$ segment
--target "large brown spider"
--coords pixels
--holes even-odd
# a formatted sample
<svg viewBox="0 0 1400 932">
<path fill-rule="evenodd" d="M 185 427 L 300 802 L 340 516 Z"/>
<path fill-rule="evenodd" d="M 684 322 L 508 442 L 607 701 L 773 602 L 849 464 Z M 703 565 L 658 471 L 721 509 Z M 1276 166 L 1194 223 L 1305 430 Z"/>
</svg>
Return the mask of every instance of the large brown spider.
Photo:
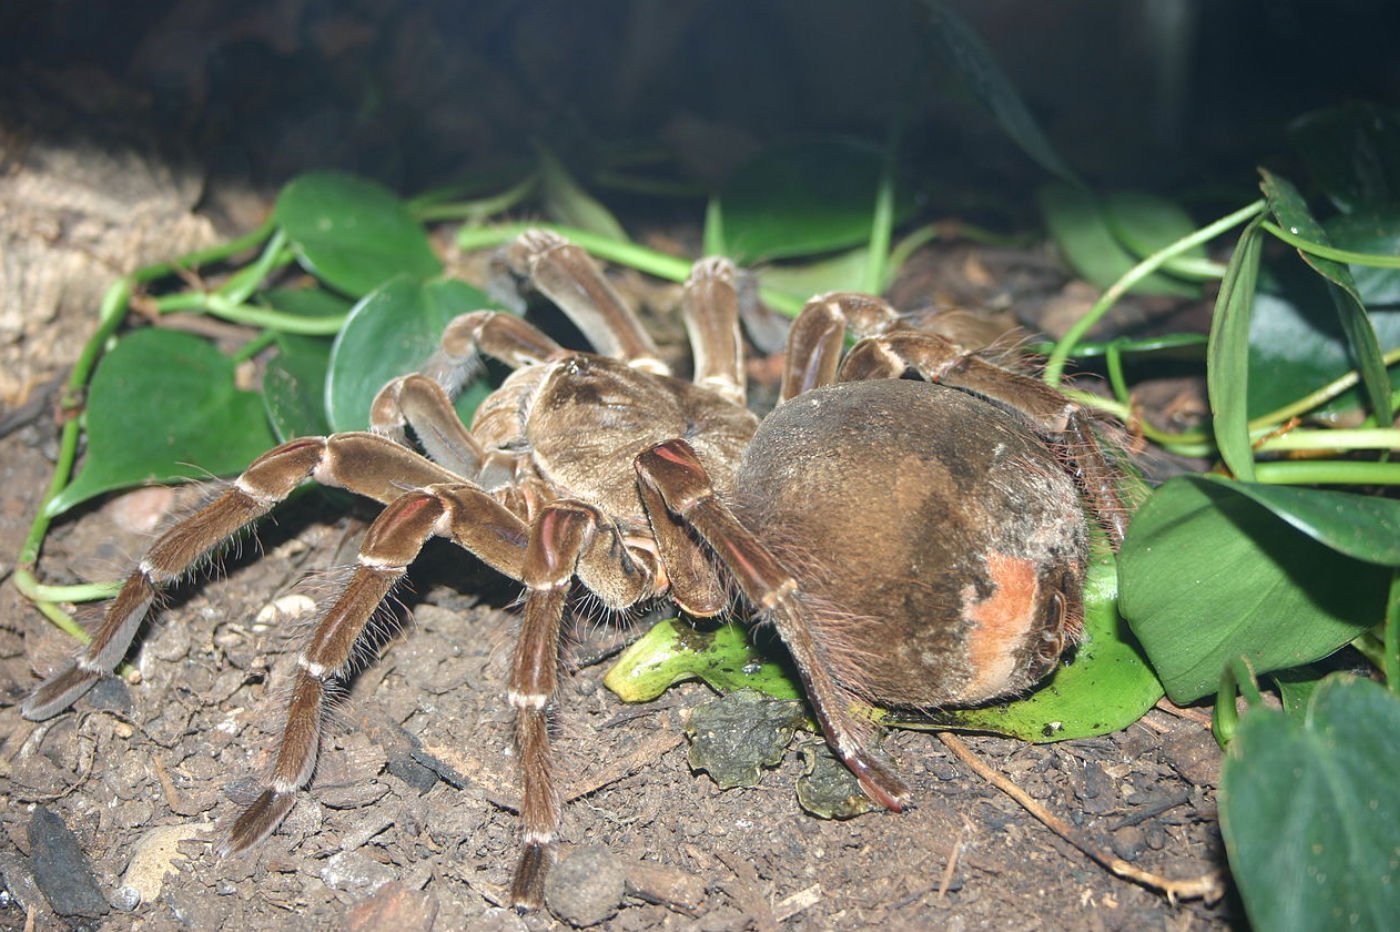
<svg viewBox="0 0 1400 932">
<path fill-rule="evenodd" d="M 22 707 L 24 716 L 43 720 L 66 708 L 119 663 L 156 594 L 223 541 L 273 508 L 307 478 L 379 500 L 386 506 L 365 536 L 352 577 L 317 623 L 299 657 L 282 739 L 263 793 L 235 820 L 223 850 L 247 850 L 276 829 L 315 770 L 327 684 L 346 672 L 357 638 L 431 536 L 446 537 L 526 588 L 508 688 L 523 779 L 522 840 L 510 896 L 521 910 L 539 906 L 561 816 L 547 725 L 557 694 L 561 631 L 575 579 L 614 610 L 667 596 L 692 617 L 726 612 L 736 587 L 754 618 L 771 623 L 791 653 L 825 737 L 874 801 L 898 811 L 907 801 L 905 784 L 870 752 L 868 731 L 851 711 L 852 698 L 911 709 L 973 704 L 1025 690 L 1050 671 L 1080 628 L 1087 531 L 1081 495 L 1118 540 L 1122 530 L 1113 472 L 1078 405 L 1033 378 L 1005 370 L 939 336 L 907 325 L 881 299 L 843 292 L 811 299 L 792 327 L 778 408 L 761 422 L 747 407 L 733 266 L 718 258 L 698 262 L 685 288 L 684 317 L 694 356 L 693 381 L 674 379 L 642 327 L 584 252 L 551 233 L 531 231 L 506 250 L 508 264 L 564 310 L 599 352 L 569 351 L 517 316 L 481 310 L 453 320 L 428 371 L 391 381 L 372 404 L 372 431 L 293 439 L 260 457 L 221 496 L 160 536 L 111 604 L 89 647 L 37 688 Z M 481 352 L 515 369 L 464 428 L 450 399 L 476 371 Z M 860 342 L 841 358 L 848 329 Z"/>
</svg>

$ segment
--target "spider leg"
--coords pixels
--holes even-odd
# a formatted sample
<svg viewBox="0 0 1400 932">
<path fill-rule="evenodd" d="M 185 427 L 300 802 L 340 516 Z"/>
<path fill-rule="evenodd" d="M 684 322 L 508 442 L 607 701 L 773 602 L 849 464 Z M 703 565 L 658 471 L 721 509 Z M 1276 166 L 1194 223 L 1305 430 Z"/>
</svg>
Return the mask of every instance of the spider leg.
<svg viewBox="0 0 1400 932">
<path fill-rule="evenodd" d="M 636 465 L 640 480 L 664 502 L 665 508 L 697 532 L 735 578 L 746 597 L 769 618 L 796 661 L 810 703 L 828 741 L 873 800 L 896 812 L 904 808 L 908 790 L 899 778 L 866 750 L 862 727 L 849 710 L 851 696 L 832 676 L 822 645 L 813 638 L 799 603 L 797 581 L 716 495 L 707 472 L 685 440 L 675 439 L 658 445 L 639 455 Z"/>
<path fill-rule="evenodd" d="M 684 290 L 682 303 L 683 317 L 691 346 L 694 363 L 694 383 L 712 390 L 734 404 L 744 405 L 746 394 L 742 340 L 739 328 L 739 300 L 735 285 L 735 269 L 730 260 L 714 257 L 696 262 Z"/>
<path fill-rule="evenodd" d="M 326 683 L 347 672 L 355 644 L 379 605 L 399 581 L 431 536 L 446 536 L 504 574 L 520 576 L 527 530 L 524 522 L 475 486 L 458 483 L 406 493 L 389 504 L 367 531 L 350 581 L 318 623 L 301 653 L 285 725 L 268 785 L 255 801 L 238 816 L 221 850 L 226 855 L 245 851 L 270 834 L 290 811 L 296 792 L 311 779 L 319 747 Z"/>
<path fill-rule="evenodd" d="M 536 229 L 522 234 L 505 249 L 505 259 L 514 273 L 528 278 L 537 289 L 563 310 L 600 354 L 623 360 L 630 366 L 660 375 L 670 375 L 669 367 L 659 358 L 655 344 L 633 312 L 621 299 L 585 251 L 554 233 Z"/>
<path fill-rule="evenodd" d="M 22 715 L 36 721 L 54 716 L 86 693 L 102 676 L 110 673 L 125 654 L 159 589 L 170 584 L 200 562 L 213 548 L 271 510 L 309 476 L 326 485 L 343 488 L 387 503 L 399 497 L 405 487 L 451 481 L 457 478 L 417 454 L 378 436 L 353 432 L 328 438 L 311 437 L 292 440 L 261 456 L 218 497 L 159 537 L 108 607 L 103 620 L 90 642 L 74 659 L 43 682 L 22 704 Z"/>
<path fill-rule="evenodd" d="M 474 478 L 480 474 L 489 454 L 464 426 L 453 405 L 453 400 L 477 372 L 480 352 L 497 359 L 514 368 L 543 363 L 566 352 L 550 338 L 520 317 L 496 311 L 478 311 L 454 317 L 443 333 L 439 350 L 421 372 L 393 379 L 375 397 L 370 410 L 371 431 L 405 444 L 405 428 L 409 427 L 430 458 L 464 477 Z"/>
<path fill-rule="evenodd" d="M 787 356 L 782 379 L 780 403 L 815 388 L 836 382 L 847 328 L 864 338 L 899 327 L 898 315 L 888 303 L 876 297 L 859 293 L 837 292 L 814 297 L 808 301 L 789 331 Z"/>
<path fill-rule="evenodd" d="M 1090 425 L 1090 416 L 1084 408 L 1036 378 L 1008 370 L 967 351 L 942 336 L 921 331 L 901 329 L 864 339 L 854 347 L 840 368 L 840 378 L 844 381 L 900 377 L 911 368 L 926 380 L 971 392 L 1026 420 L 1033 430 L 1059 446 L 1057 452 L 1067 463 L 1094 512 L 1109 535 L 1115 551 L 1120 546 L 1127 529 L 1128 513 L 1118 489 L 1118 471 L 1111 465 Z"/>
<path fill-rule="evenodd" d="M 554 776 L 549 733 L 549 713 L 556 696 L 563 611 L 575 575 L 613 607 L 627 606 L 655 593 L 656 565 L 635 559 L 640 555 L 627 549 L 618 529 L 587 504 L 568 500 L 548 503 L 532 523 L 519 578 L 527 586 L 522 623 L 512 661 L 508 700 L 516 712 L 516 737 L 522 776 L 522 847 L 511 885 L 511 901 L 521 913 L 541 906 L 545 876 L 553 862 L 555 837 L 562 817 L 562 799 Z"/>
</svg>

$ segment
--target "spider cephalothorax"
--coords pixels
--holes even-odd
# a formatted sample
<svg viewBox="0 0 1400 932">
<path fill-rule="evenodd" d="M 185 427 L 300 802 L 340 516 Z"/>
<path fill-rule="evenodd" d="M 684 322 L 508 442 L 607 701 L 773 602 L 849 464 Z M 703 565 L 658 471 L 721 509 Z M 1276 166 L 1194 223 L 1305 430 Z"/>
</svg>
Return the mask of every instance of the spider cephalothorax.
<svg viewBox="0 0 1400 932">
<path fill-rule="evenodd" d="M 907 796 L 901 780 L 873 756 L 850 699 L 917 708 L 977 703 L 1024 690 L 1049 671 L 1079 630 L 1087 535 L 1081 499 L 1122 539 L 1114 477 L 1080 409 L 1054 390 L 904 322 L 880 299 L 842 292 L 812 299 L 792 327 L 778 408 L 762 422 L 747 409 L 733 267 L 721 259 L 698 262 L 685 289 L 684 314 L 695 360 L 692 380 L 674 378 L 637 320 L 582 251 L 552 234 L 532 230 L 506 250 L 508 264 L 569 314 L 598 352 L 568 351 L 519 317 L 482 310 L 453 320 L 425 373 L 391 381 L 373 403 L 371 432 L 293 439 L 262 456 L 218 498 L 159 538 L 111 605 L 91 644 L 28 697 L 25 716 L 47 718 L 67 707 L 121 660 L 156 593 L 243 526 L 265 514 L 307 478 L 376 499 L 386 507 L 368 530 L 350 580 L 321 616 L 299 657 L 283 736 L 263 792 L 235 821 L 224 850 L 246 850 L 275 829 L 314 770 L 328 685 L 344 673 L 367 622 L 430 537 L 446 537 L 524 587 L 522 620 L 506 692 L 517 717 L 516 737 L 523 779 L 522 846 L 511 895 L 520 908 L 538 906 L 560 819 L 560 802 L 551 768 L 548 722 L 556 698 L 561 632 L 575 580 L 614 610 L 667 596 L 692 616 L 726 612 L 736 589 L 752 617 L 770 621 L 791 652 L 826 738 L 875 801 L 898 810 Z M 469 430 L 457 419 L 450 398 L 474 372 L 481 353 L 515 370 L 480 407 Z M 843 357 L 847 331 L 860 339 Z"/>
</svg>

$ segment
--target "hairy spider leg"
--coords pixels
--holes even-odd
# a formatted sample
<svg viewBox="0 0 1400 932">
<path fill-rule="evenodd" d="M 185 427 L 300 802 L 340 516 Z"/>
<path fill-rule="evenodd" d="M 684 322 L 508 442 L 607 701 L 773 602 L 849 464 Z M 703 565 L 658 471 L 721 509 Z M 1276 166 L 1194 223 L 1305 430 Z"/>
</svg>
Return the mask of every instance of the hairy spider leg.
<svg viewBox="0 0 1400 932">
<path fill-rule="evenodd" d="M 598 265 L 580 247 L 549 231 L 534 229 L 522 233 L 505 249 L 505 259 L 514 273 L 528 279 L 533 286 L 563 310 L 600 354 L 622 360 L 632 367 L 661 375 L 670 375 L 670 369 L 659 357 L 655 344 L 636 316 L 607 281 Z"/>
<path fill-rule="evenodd" d="M 898 314 L 882 299 L 863 294 L 848 292 L 835 292 L 814 297 L 806 303 L 789 332 L 788 349 L 781 382 L 780 404 L 815 388 L 836 382 L 848 328 L 860 337 L 872 336 L 900 326 Z"/>
<path fill-rule="evenodd" d="M 225 854 L 237 854 L 255 845 L 274 830 L 290 810 L 297 791 L 311 780 L 319 748 L 326 684 L 347 672 L 355 645 L 379 605 L 401 579 L 430 537 L 446 537 L 499 571 L 516 579 L 521 575 L 528 530 L 524 522 L 480 488 L 458 481 L 408 492 L 389 504 L 368 529 L 350 581 L 318 622 L 298 658 L 298 668 L 276 759 L 263 793 L 237 817 L 221 850 Z"/>
<path fill-rule="evenodd" d="M 812 635 L 797 598 L 797 581 L 716 495 L 708 474 L 688 443 L 676 438 L 657 445 L 640 455 L 635 464 L 640 481 L 660 498 L 665 508 L 698 534 L 737 581 L 746 598 L 771 621 L 798 666 L 805 692 L 828 741 L 872 800 L 897 812 L 906 806 L 908 791 L 900 778 L 866 750 L 866 729 L 848 711 L 853 697 L 835 681 L 823 647 Z"/>
<path fill-rule="evenodd" d="M 65 666 L 45 680 L 22 704 L 22 715 L 34 720 L 48 719 L 72 704 L 121 661 L 160 588 L 170 585 L 203 560 L 214 548 L 272 509 L 309 476 L 324 485 L 343 488 L 387 504 L 401 496 L 406 488 L 457 479 L 451 473 L 385 438 L 366 433 L 349 433 L 328 437 L 309 437 L 292 440 L 259 457 L 217 498 L 161 535 L 112 601 L 90 643 Z"/>
<path fill-rule="evenodd" d="M 470 433 L 453 406 L 453 400 L 477 372 L 479 352 L 500 360 L 513 368 L 542 363 L 561 357 L 566 351 L 539 330 L 519 317 L 498 311 L 482 310 L 454 317 L 441 337 L 439 350 L 419 374 L 406 375 L 390 381 L 377 394 L 370 408 L 371 431 L 406 444 L 405 428 L 411 428 L 419 444 L 432 460 L 441 464 L 463 477 L 475 480 L 500 454 L 489 451 Z"/>
<path fill-rule="evenodd" d="M 682 313 L 692 351 L 695 384 L 713 391 L 732 403 L 742 406 L 746 399 L 746 379 L 744 369 L 743 346 L 739 325 L 739 300 L 735 284 L 736 269 L 728 259 L 713 257 L 696 262 L 685 285 L 682 302 Z"/>
</svg>

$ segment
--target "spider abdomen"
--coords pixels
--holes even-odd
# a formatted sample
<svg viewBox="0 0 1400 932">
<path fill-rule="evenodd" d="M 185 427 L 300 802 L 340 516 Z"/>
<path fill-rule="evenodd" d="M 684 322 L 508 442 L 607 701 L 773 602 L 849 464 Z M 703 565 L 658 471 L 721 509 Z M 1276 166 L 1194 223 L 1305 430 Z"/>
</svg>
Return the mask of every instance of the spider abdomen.
<svg viewBox="0 0 1400 932">
<path fill-rule="evenodd" d="M 1050 449 L 1019 419 L 976 397 L 938 385 L 906 379 L 839 383 L 802 394 L 783 404 L 761 424 L 739 469 L 736 513 L 792 573 L 815 640 L 841 685 L 880 704 L 919 707 L 971 704 L 1023 690 L 1047 673 L 1078 630 L 1088 534 L 1075 483 Z"/>
</svg>

